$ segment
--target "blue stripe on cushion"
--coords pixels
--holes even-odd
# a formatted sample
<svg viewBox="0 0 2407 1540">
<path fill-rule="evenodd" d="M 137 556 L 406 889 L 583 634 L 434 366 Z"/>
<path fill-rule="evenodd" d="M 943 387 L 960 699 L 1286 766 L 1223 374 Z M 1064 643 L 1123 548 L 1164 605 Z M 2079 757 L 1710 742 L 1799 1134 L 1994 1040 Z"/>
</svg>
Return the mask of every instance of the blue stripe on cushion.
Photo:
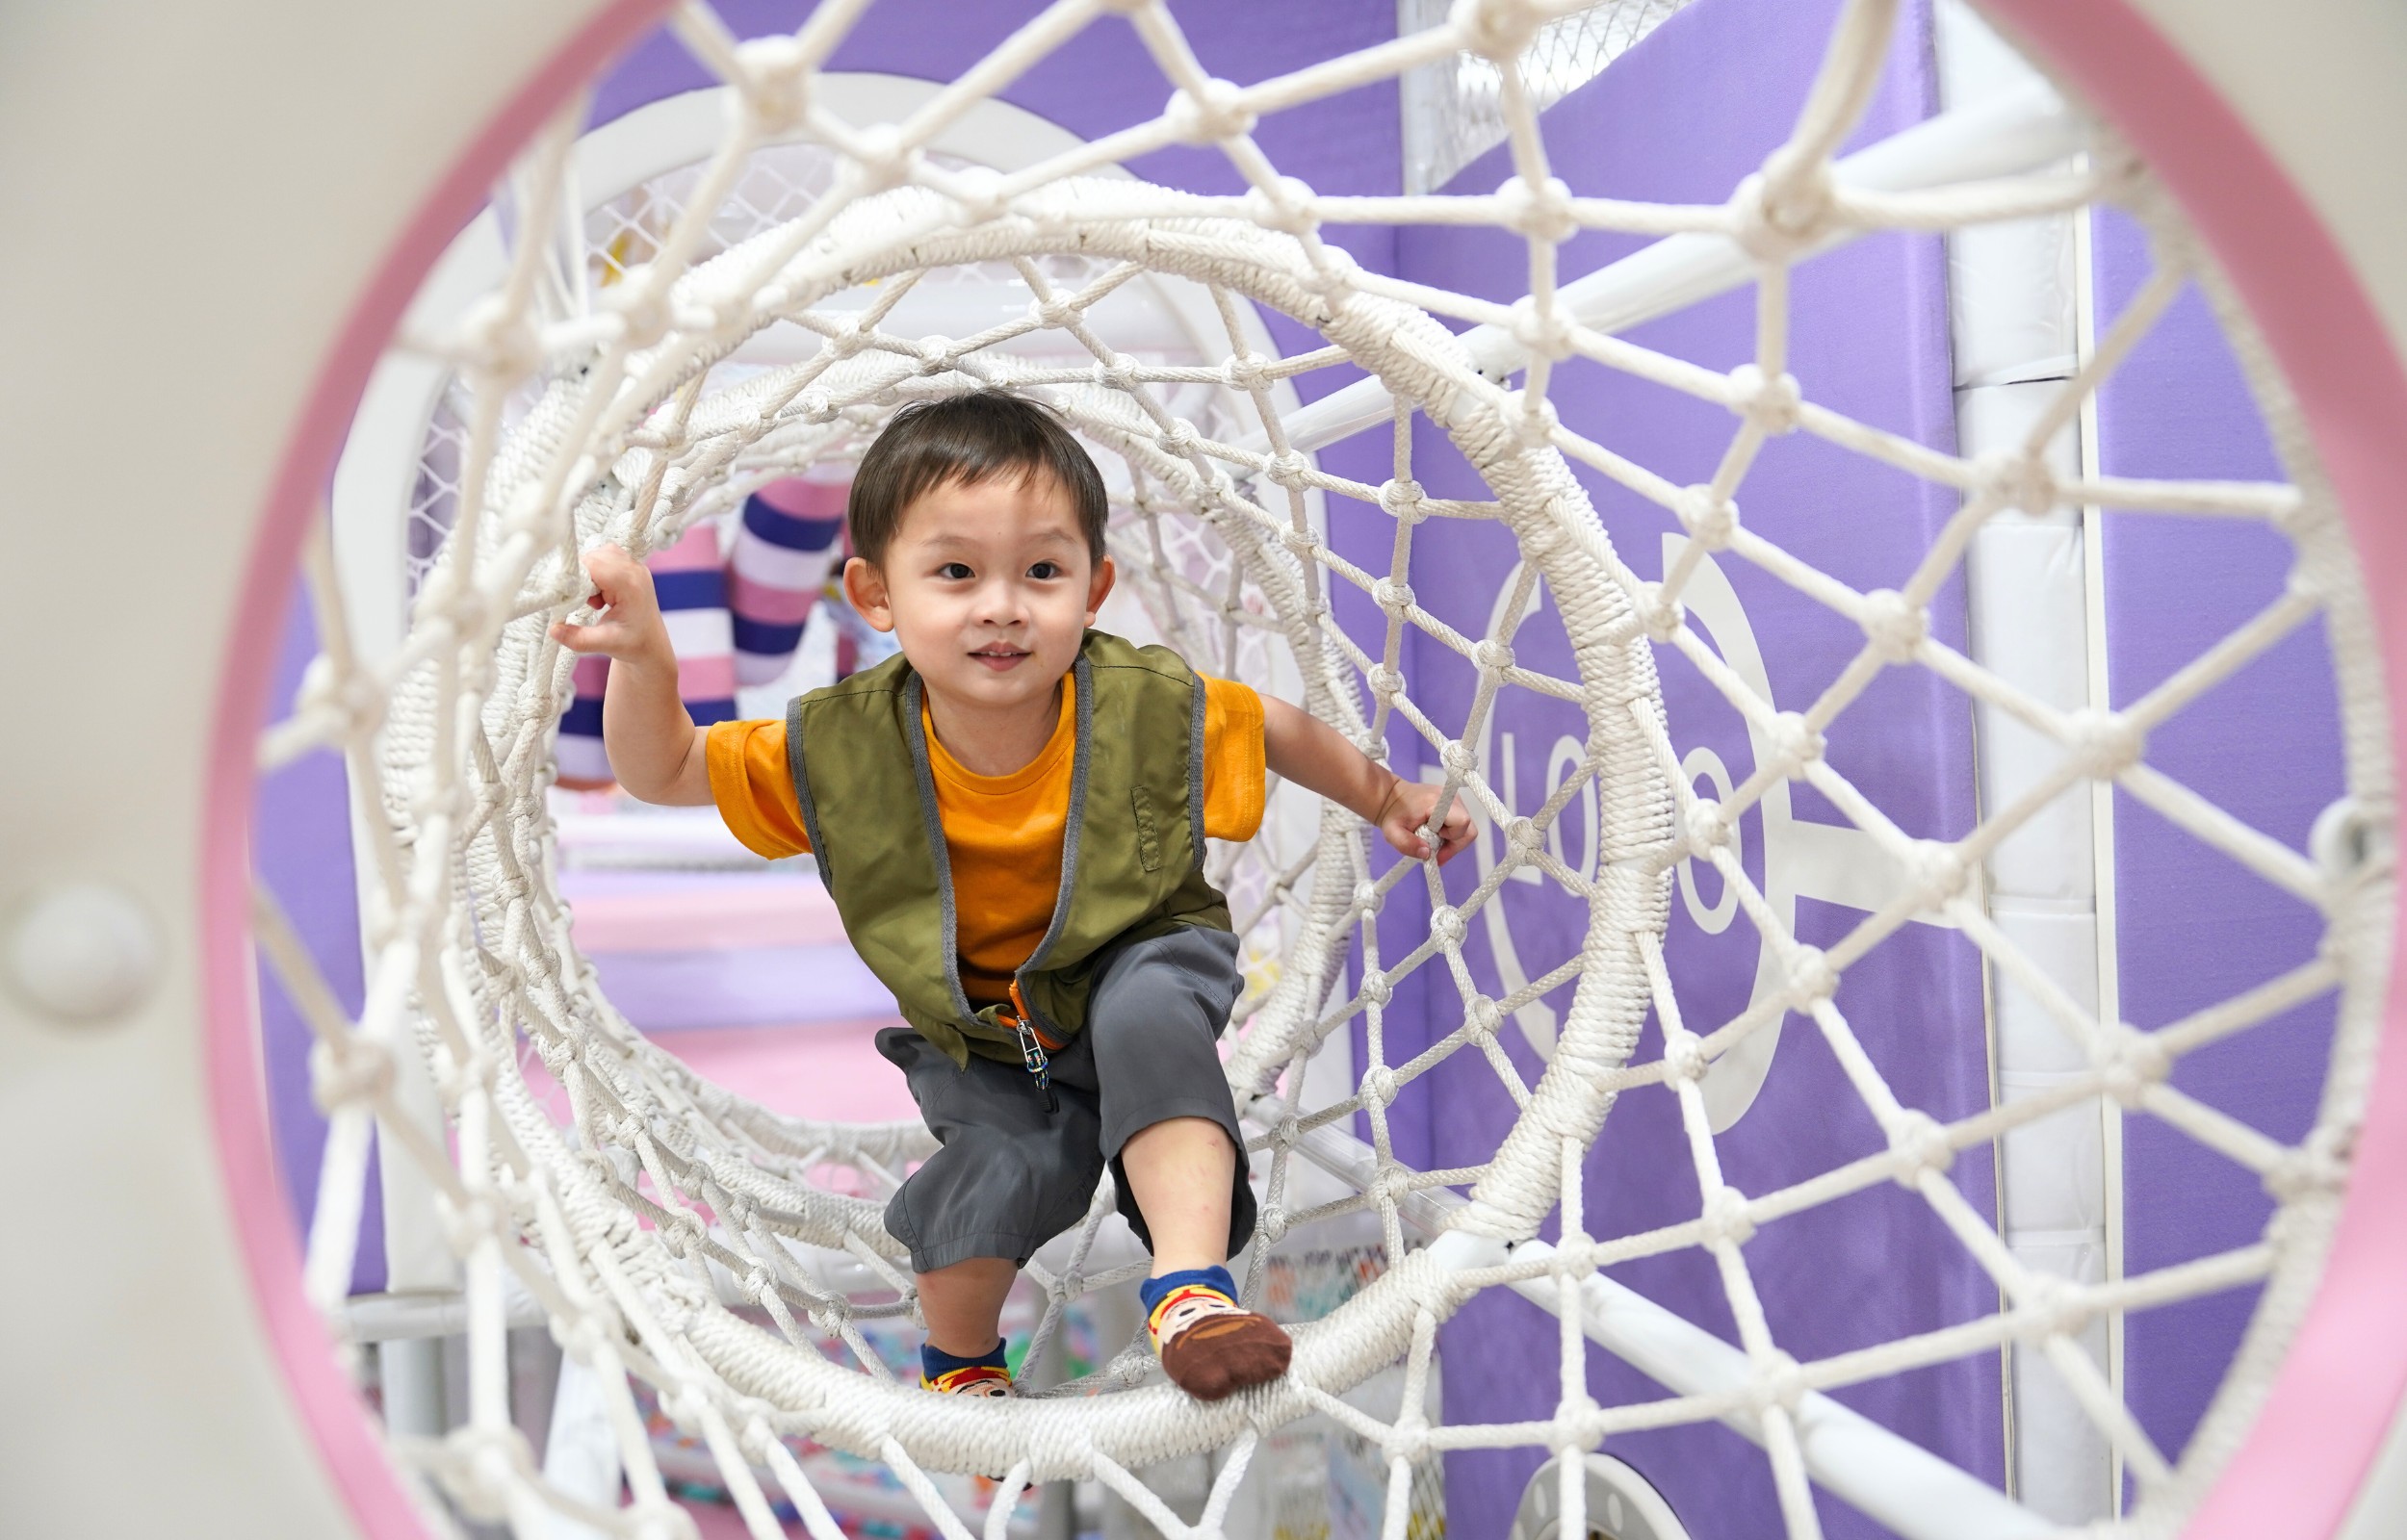
<svg viewBox="0 0 2407 1540">
<path fill-rule="evenodd" d="M 798 646 L 807 623 L 775 624 L 759 621 L 735 613 L 731 618 L 734 652 L 771 656 L 792 653 Z"/>
<path fill-rule="evenodd" d="M 743 527 L 767 543 L 786 549 L 809 552 L 827 550 L 834 544 L 842 527 L 842 518 L 806 518 L 783 513 L 757 496 L 747 499 L 742 517 Z"/>
<path fill-rule="evenodd" d="M 560 732 L 598 738 L 603 735 L 604 700 L 599 697 L 577 697 L 561 716 Z"/>
<path fill-rule="evenodd" d="M 696 727 L 707 727 L 717 723 L 736 719 L 738 713 L 737 703 L 732 699 L 690 701 L 684 703 L 690 717 Z"/>
<path fill-rule="evenodd" d="M 660 607 L 664 610 L 724 607 L 727 602 L 725 574 L 722 569 L 709 568 L 655 574 L 654 582 Z"/>
</svg>

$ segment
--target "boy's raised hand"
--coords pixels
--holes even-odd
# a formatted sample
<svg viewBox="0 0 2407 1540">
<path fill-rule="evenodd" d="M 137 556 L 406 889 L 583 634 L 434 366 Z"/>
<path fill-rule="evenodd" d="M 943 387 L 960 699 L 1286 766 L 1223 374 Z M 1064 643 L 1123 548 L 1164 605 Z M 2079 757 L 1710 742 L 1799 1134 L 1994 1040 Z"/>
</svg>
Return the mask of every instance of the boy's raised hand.
<svg viewBox="0 0 2407 1540">
<path fill-rule="evenodd" d="M 622 658 L 649 654 L 668 647 L 666 629 L 660 612 L 651 575 L 646 567 L 614 543 L 596 548 L 583 556 L 583 567 L 595 589 L 587 603 L 601 612 L 592 622 L 580 626 L 562 620 L 550 627 L 550 635 L 574 653 Z"/>
<path fill-rule="evenodd" d="M 1398 779 L 1388 793 L 1376 823 L 1392 848 L 1411 860 L 1427 860 L 1432 853 L 1428 839 L 1421 834 L 1443 789 L 1440 785 Z M 1472 837 L 1471 816 L 1460 791 L 1449 806 L 1438 834 L 1437 862 L 1442 865 L 1469 843 Z"/>
</svg>

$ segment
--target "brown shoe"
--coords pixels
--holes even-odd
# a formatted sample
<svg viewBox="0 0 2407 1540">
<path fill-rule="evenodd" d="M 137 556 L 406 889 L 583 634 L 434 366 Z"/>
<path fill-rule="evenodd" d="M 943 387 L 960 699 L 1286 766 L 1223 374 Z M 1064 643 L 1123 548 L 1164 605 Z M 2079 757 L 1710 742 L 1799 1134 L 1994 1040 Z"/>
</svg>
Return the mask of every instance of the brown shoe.
<svg viewBox="0 0 2407 1540">
<path fill-rule="evenodd" d="M 1293 1345 L 1285 1332 L 1267 1317 L 1252 1312 L 1226 1310 L 1201 1316 L 1160 1345 L 1160 1358 L 1168 1377 L 1193 1398 L 1209 1402 L 1278 1378 L 1287 1373 Z"/>
</svg>

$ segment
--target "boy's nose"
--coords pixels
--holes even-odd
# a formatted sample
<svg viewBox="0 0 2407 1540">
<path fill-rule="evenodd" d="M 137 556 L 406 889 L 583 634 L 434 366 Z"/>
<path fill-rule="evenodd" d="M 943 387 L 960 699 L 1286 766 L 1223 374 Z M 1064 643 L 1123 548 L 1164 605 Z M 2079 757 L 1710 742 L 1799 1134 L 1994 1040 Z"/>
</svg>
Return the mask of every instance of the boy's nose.
<svg viewBox="0 0 2407 1540">
<path fill-rule="evenodd" d="M 976 616 L 981 622 L 1006 626 L 1020 624 L 1026 619 L 1026 608 L 1014 585 L 1006 583 L 984 585 L 980 591 Z"/>
</svg>

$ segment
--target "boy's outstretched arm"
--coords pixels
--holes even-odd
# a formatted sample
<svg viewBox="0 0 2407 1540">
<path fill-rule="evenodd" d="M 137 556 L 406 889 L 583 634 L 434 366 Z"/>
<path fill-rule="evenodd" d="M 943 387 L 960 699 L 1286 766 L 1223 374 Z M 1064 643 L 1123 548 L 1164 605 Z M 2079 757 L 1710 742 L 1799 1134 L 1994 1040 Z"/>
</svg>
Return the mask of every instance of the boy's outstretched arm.
<svg viewBox="0 0 2407 1540">
<path fill-rule="evenodd" d="M 1424 860 L 1433 854 L 1421 832 L 1439 796 L 1440 786 L 1404 780 L 1363 755 L 1333 728 L 1284 701 L 1263 697 L 1265 756 L 1270 770 L 1344 807 L 1377 827 L 1394 849 L 1411 859 Z M 1473 833 L 1468 809 L 1459 795 L 1448 808 L 1435 857 L 1442 865 L 1468 843 Z"/>
<path fill-rule="evenodd" d="M 549 633 L 575 654 L 608 655 L 611 661 L 604 706 L 604 742 L 614 776 L 632 796 L 655 804 L 700 806 L 712 803 L 703 731 L 695 727 L 679 694 L 677 662 L 648 570 L 619 547 L 608 544 L 586 554 L 583 565 L 596 590 L 590 603 L 604 612 L 587 626 L 555 623 Z"/>
</svg>

